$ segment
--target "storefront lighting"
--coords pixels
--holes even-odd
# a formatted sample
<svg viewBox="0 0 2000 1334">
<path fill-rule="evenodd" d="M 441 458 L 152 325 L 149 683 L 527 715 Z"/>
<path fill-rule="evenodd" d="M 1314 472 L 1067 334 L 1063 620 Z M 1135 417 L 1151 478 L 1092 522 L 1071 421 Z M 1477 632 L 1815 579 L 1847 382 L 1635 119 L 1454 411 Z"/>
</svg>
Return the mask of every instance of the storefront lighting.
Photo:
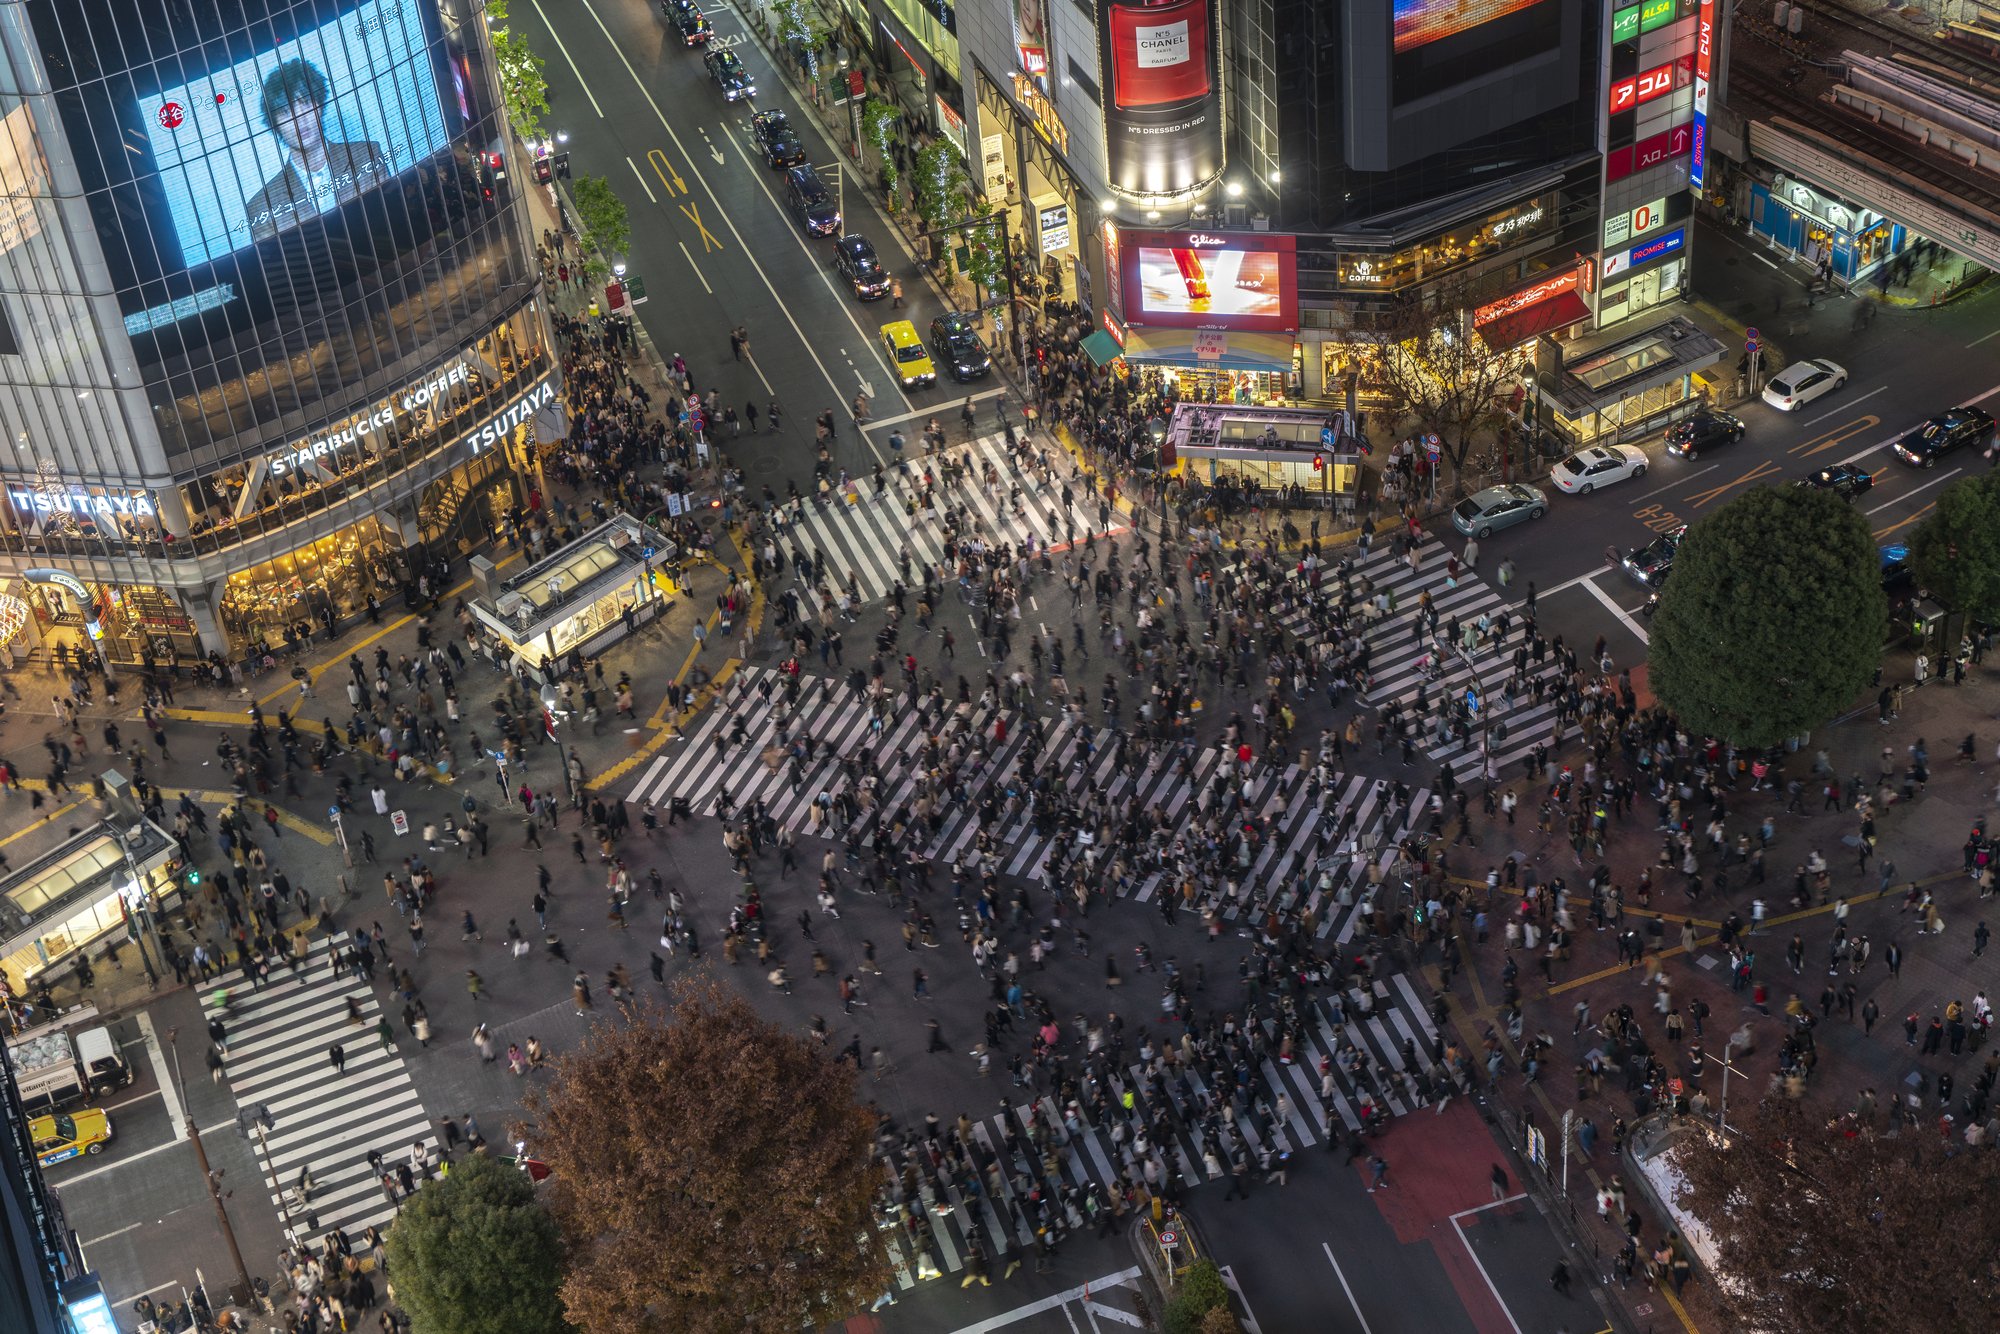
<svg viewBox="0 0 2000 1334">
<path fill-rule="evenodd" d="M 15 638 L 25 626 L 29 610 L 27 603 L 14 595 L 0 594 L 0 646 L 4 646 Z"/>
</svg>

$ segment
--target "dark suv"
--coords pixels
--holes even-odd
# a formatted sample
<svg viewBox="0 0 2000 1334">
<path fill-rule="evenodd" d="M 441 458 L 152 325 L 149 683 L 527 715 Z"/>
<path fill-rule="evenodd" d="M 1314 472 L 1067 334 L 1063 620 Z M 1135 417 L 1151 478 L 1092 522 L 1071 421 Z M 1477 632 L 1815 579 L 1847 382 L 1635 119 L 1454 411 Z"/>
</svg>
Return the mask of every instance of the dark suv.
<svg viewBox="0 0 2000 1334">
<path fill-rule="evenodd" d="M 882 268 L 872 243 L 861 234 L 843 235 L 835 244 L 835 267 L 861 301 L 878 299 L 890 292 L 891 276 Z"/>
<path fill-rule="evenodd" d="M 734 52 L 725 48 L 711 48 L 704 58 L 709 73 L 727 102 L 756 97 L 757 91 L 754 81 Z"/>
<path fill-rule="evenodd" d="M 800 165 L 786 171 L 786 205 L 810 235 L 829 236 L 838 234 L 843 217 L 832 195 L 811 165 Z"/>
<path fill-rule="evenodd" d="M 983 377 L 991 371 L 992 360 L 971 319 L 963 314 L 949 313 L 934 318 L 929 324 L 929 336 L 935 364 L 959 382 L 966 382 Z"/>
<path fill-rule="evenodd" d="M 1664 533 L 1645 546 L 1632 551 L 1623 561 L 1624 569 L 1640 582 L 1656 590 L 1667 581 L 1679 547 L 1688 528 L 1684 523 Z"/>
</svg>

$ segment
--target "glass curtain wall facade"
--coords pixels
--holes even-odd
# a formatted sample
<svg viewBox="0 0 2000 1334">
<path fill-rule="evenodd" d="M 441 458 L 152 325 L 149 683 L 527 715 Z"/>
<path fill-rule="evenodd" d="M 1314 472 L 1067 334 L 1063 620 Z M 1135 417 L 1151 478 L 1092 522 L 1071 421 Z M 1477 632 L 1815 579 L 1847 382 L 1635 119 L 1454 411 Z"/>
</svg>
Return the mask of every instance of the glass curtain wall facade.
<svg viewBox="0 0 2000 1334">
<path fill-rule="evenodd" d="M 469 0 L 0 0 L 0 241 L 0 573 L 45 583 L 51 567 L 83 583 L 105 625 L 126 602 L 146 603 L 185 640 L 172 647 L 240 654 L 246 638 L 275 629 L 281 609 L 320 625 L 415 576 L 401 553 L 456 529 L 438 498 L 468 504 L 492 467 L 481 456 L 510 450 L 559 401 L 522 202 L 508 173 L 489 44 Z"/>
</svg>

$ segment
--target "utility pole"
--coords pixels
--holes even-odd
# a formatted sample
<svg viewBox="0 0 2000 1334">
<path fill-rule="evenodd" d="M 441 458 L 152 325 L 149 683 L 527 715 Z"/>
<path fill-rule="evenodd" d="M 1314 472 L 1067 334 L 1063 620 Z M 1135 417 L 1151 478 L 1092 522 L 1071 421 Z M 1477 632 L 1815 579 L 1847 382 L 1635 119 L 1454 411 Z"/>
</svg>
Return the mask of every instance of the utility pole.
<svg viewBox="0 0 2000 1334">
<path fill-rule="evenodd" d="M 170 1028 L 166 1034 L 168 1048 L 173 1052 L 176 1087 L 185 1113 L 185 1129 L 191 1142 L 236 1273 L 236 1282 L 230 1290 L 231 1301 L 238 1306 L 248 1307 L 252 1304 L 253 1289 L 241 1251 L 218 1186 L 216 1175 L 211 1169 L 193 1112 L 186 1099 L 177 1044 L 177 1028 Z"/>
</svg>

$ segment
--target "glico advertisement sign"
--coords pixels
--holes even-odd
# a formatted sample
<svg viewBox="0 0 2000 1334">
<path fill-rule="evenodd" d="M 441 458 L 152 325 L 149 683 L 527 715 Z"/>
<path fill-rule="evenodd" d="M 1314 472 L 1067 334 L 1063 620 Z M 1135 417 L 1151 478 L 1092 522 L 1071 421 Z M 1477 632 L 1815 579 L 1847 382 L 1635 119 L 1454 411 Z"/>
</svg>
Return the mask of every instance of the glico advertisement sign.
<svg viewBox="0 0 2000 1334">
<path fill-rule="evenodd" d="M 1213 0 L 1100 0 L 1097 4 L 1108 180 L 1114 191 L 1138 197 L 1172 195 L 1194 191 L 1217 179 L 1225 166 L 1218 24 Z"/>
<path fill-rule="evenodd" d="M 1293 332 L 1297 327 L 1296 260 L 1292 235 L 1255 232 L 1124 231 L 1120 233 L 1117 250 L 1122 264 L 1123 313 L 1129 326 L 1224 330 L 1246 332 Z"/>
</svg>

